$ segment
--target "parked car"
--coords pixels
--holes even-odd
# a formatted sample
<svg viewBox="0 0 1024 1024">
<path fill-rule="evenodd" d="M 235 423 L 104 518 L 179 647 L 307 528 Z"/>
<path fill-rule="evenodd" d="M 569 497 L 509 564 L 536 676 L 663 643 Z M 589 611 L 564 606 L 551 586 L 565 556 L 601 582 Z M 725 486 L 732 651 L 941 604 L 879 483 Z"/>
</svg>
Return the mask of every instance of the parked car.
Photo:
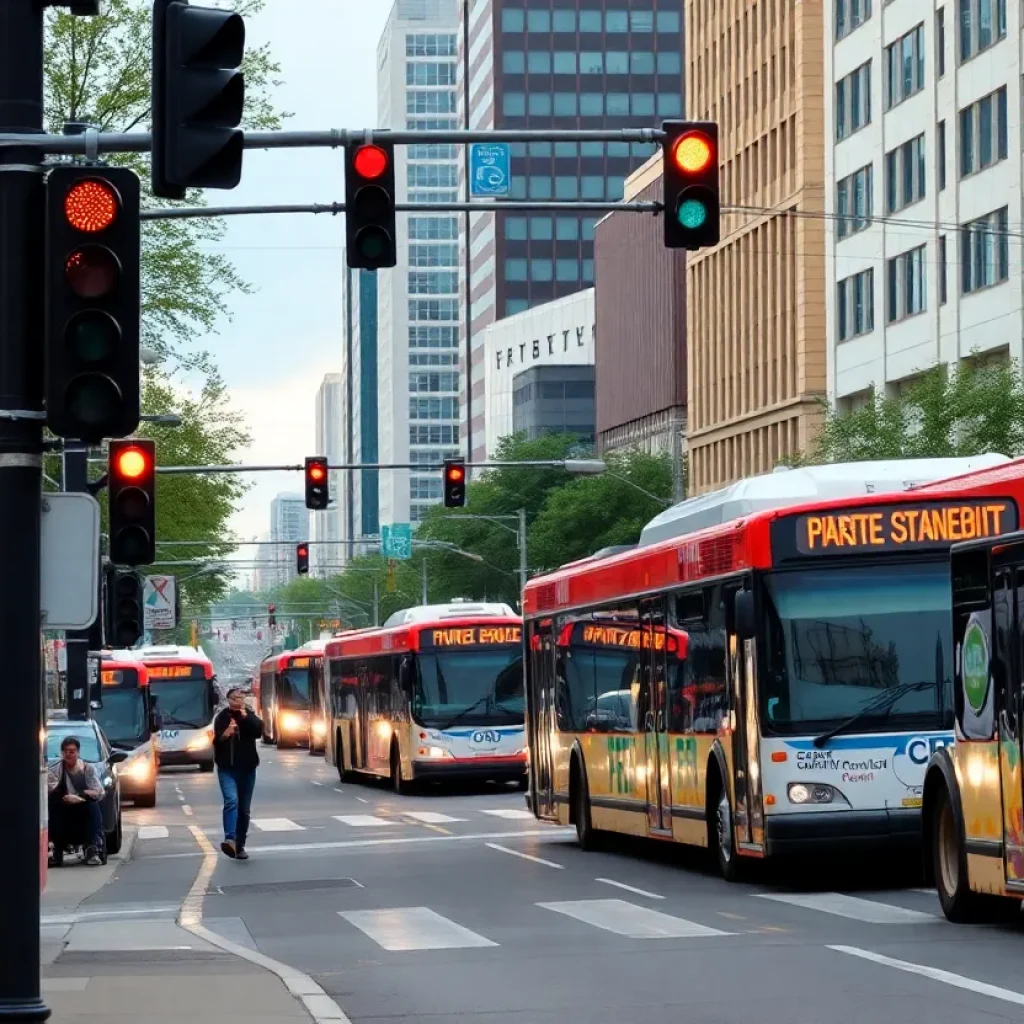
<svg viewBox="0 0 1024 1024">
<path fill-rule="evenodd" d="M 123 837 L 121 792 L 120 781 L 114 767 L 126 758 L 124 751 L 114 751 L 102 730 L 95 721 L 69 721 L 64 711 L 49 711 L 46 724 L 46 757 L 48 765 L 53 766 L 61 757 L 60 745 L 67 736 L 74 736 L 80 743 L 80 758 L 95 767 L 105 791 L 101 806 L 106 837 L 105 854 L 115 854 L 120 851 Z"/>
</svg>

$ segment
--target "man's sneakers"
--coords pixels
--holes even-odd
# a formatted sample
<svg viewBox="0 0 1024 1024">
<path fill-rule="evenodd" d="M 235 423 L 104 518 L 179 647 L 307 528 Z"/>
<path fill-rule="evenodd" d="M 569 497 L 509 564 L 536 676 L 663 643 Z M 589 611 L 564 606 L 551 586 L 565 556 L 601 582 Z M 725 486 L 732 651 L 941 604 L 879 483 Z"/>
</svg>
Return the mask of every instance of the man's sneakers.
<svg viewBox="0 0 1024 1024">
<path fill-rule="evenodd" d="M 91 866 L 100 866 L 103 862 L 98 853 L 96 847 L 90 847 L 86 850 L 85 861 L 86 865 Z"/>
<path fill-rule="evenodd" d="M 234 859 L 238 857 L 238 852 L 235 841 L 232 839 L 225 839 L 221 844 L 221 849 L 224 854 L 230 858 Z"/>
<path fill-rule="evenodd" d="M 249 855 L 244 847 L 238 846 L 235 854 L 237 860 L 249 860 Z"/>
</svg>

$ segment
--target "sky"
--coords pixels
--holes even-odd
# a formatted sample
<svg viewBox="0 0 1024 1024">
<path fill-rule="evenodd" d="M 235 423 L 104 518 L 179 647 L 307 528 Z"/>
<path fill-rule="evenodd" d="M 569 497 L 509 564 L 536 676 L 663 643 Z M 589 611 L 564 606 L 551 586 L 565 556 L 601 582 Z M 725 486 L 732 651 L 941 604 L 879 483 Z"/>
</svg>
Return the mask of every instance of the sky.
<svg viewBox="0 0 1024 1024">
<path fill-rule="evenodd" d="M 342 270 L 344 223 L 340 217 L 305 215 L 229 217 L 227 232 L 218 247 L 255 291 L 229 299 L 232 317 L 199 343 L 212 352 L 230 389 L 233 405 L 243 413 L 254 441 L 239 461 L 252 464 L 301 463 L 306 455 L 315 454 L 315 395 L 325 373 L 340 371 L 343 341 Z M 280 62 L 282 84 L 271 94 L 277 107 L 294 113 L 285 123 L 286 131 L 373 127 L 376 120 L 376 49 L 392 0 L 268 0 L 265 11 L 246 19 L 247 46 L 270 42 L 273 57 Z M 208 192 L 210 204 L 321 203 L 343 200 L 343 151 L 325 149 L 246 151 L 241 184 L 232 192 Z M 253 486 L 229 524 L 238 539 L 251 539 L 269 532 L 270 502 L 277 493 L 303 490 L 300 474 L 263 473 L 250 476 Z"/>
</svg>

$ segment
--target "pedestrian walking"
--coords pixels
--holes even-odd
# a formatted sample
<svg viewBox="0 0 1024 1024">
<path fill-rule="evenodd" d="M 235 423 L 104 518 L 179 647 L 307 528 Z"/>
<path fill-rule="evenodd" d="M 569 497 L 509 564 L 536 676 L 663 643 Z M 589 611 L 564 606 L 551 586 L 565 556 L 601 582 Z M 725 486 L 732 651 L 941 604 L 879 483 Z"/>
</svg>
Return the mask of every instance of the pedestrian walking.
<svg viewBox="0 0 1024 1024">
<path fill-rule="evenodd" d="M 228 707 L 217 714 L 214 723 L 215 758 L 223 801 L 223 825 L 224 837 L 220 848 L 229 857 L 241 860 L 249 859 L 245 847 L 250 821 L 250 810 L 259 759 L 256 742 L 263 734 L 263 721 L 246 705 L 246 692 L 235 686 L 227 692 Z"/>
</svg>

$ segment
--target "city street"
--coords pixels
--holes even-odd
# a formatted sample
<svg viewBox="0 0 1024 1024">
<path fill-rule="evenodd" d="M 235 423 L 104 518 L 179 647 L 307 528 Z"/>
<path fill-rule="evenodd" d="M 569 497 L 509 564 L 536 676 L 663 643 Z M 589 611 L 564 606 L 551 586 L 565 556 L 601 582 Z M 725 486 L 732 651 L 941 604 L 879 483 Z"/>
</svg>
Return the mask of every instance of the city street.
<svg viewBox="0 0 1024 1024">
<path fill-rule="evenodd" d="M 310 975 L 354 1022 L 389 1020 L 545 1024 L 556 1021 L 621 1022 L 849 1022 L 884 1019 L 935 1024 L 1024 1019 L 1024 987 L 1019 978 L 1024 935 L 1019 927 L 955 927 L 943 919 L 934 892 L 851 888 L 848 874 L 811 889 L 774 876 L 750 885 L 730 886 L 712 875 L 697 857 L 635 843 L 607 853 L 581 853 L 571 832 L 543 826 L 527 814 L 522 793 L 506 788 L 400 797 L 373 783 L 341 784 L 321 759 L 301 751 L 263 750 L 247 864 L 212 854 L 220 839 L 217 777 L 176 770 L 162 777 L 157 809 L 125 812 L 139 830 L 131 860 L 77 912 L 77 928 L 117 924 L 121 962 L 136 957 L 153 973 L 214 956 L 220 971 L 231 971 L 231 959 L 196 943 L 168 943 L 166 933 L 183 908 L 218 936 Z M 59 956 L 46 978 L 77 977 L 109 969 L 94 943 L 92 955 Z"/>
</svg>

